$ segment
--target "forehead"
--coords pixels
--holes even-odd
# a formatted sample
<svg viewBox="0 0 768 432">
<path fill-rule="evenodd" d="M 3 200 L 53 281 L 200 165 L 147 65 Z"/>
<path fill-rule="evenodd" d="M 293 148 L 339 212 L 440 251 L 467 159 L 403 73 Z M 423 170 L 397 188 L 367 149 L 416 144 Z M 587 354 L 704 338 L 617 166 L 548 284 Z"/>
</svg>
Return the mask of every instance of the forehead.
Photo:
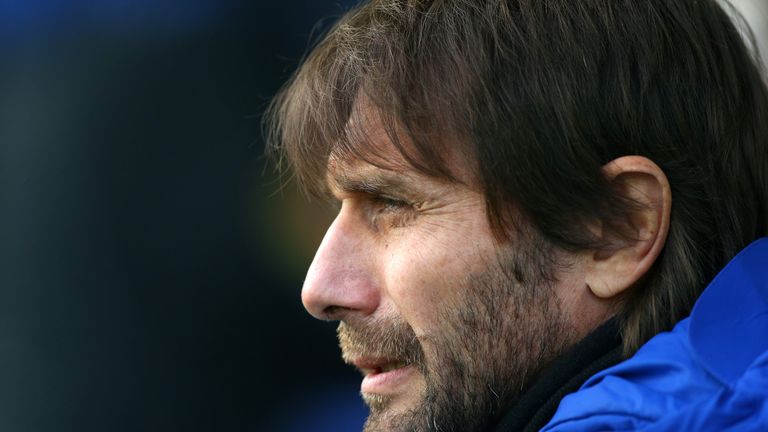
<svg viewBox="0 0 768 432">
<path fill-rule="evenodd" d="M 462 150 L 458 139 L 435 135 L 420 134 L 420 140 L 407 133 L 400 120 L 382 113 L 368 99 L 362 98 L 362 102 L 356 102 L 345 128 L 344 139 L 336 143 L 329 152 L 326 170 L 326 181 L 329 186 L 347 184 L 353 181 L 367 180 L 372 183 L 385 183 L 395 185 L 443 183 L 458 183 L 468 185 L 474 182 L 469 159 Z"/>
<path fill-rule="evenodd" d="M 391 169 L 377 166 L 361 160 L 330 161 L 327 172 L 327 186 L 331 193 L 335 195 L 347 193 L 360 193 L 373 194 L 386 193 L 402 195 L 417 198 L 448 184 L 448 180 L 431 178 L 420 173 L 413 169 Z"/>
</svg>

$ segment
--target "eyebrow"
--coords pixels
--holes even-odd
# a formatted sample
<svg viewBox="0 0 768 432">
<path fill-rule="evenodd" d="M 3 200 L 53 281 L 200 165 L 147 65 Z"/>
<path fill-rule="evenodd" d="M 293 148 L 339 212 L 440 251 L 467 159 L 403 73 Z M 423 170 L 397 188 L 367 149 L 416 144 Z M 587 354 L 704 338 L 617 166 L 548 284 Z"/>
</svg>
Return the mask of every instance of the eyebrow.
<svg viewBox="0 0 768 432">
<path fill-rule="evenodd" d="M 351 175 L 346 173 L 339 173 L 329 176 L 331 190 L 335 190 L 347 193 L 358 193 L 369 194 L 390 193 L 406 195 L 411 197 L 421 195 L 421 193 L 406 183 L 404 175 L 393 172 L 381 170 L 370 170 L 357 173 Z"/>
</svg>

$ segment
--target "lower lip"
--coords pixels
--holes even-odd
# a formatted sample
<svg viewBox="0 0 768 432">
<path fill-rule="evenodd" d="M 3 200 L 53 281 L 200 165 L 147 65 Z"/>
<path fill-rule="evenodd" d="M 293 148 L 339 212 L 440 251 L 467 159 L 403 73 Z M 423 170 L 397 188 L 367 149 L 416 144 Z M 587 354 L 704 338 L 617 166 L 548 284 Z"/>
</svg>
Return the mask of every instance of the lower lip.
<svg viewBox="0 0 768 432">
<path fill-rule="evenodd" d="M 372 394 L 392 394 L 397 392 L 402 387 L 417 373 L 416 368 L 412 365 L 386 372 L 369 374 L 364 377 L 361 386 L 361 392 Z"/>
</svg>

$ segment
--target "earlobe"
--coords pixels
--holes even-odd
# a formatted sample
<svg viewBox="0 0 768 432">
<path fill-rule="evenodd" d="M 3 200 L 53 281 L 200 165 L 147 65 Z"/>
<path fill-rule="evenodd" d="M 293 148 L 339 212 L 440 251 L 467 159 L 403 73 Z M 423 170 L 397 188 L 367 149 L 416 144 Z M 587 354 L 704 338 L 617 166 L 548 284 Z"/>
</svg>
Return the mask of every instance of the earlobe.
<svg viewBox="0 0 768 432">
<path fill-rule="evenodd" d="M 647 158 L 639 156 L 626 156 L 611 161 L 603 167 L 603 174 L 618 193 L 638 205 L 627 212 L 627 220 L 621 221 L 620 225 L 628 227 L 627 232 L 619 234 L 603 228 L 597 231 L 606 247 L 590 251 L 587 275 L 587 284 L 594 295 L 601 298 L 609 298 L 619 295 L 637 283 L 650 269 L 663 249 L 669 228 L 669 221 L 671 206 L 671 190 L 665 174 L 657 165 Z"/>
</svg>

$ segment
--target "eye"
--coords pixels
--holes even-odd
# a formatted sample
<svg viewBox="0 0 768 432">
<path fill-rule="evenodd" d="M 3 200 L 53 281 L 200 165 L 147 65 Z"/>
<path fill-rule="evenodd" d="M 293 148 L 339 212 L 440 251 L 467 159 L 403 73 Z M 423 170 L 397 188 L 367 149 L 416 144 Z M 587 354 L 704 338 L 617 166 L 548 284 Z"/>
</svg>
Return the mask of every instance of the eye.
<svg viewBox="0 0 768 432">
<path fill-rule="evenodd" d="M 412 203 L 399 199 L 384 195 L 376 195 L 371 197 L 371 211 L 372 209 L 371 219 L 372 225 L 378 228 L 390 227 L 392 228 L 403 227 L 414 218 L 416 214 L 415 207 Z"/>
<path fill-rule="evenodd" d="M 382 195 L 378 195 L 373 198 L 373 200 L 377 206 L 377 212 L 388 212 L 395 211 L 412 207 L 410 203 L 394 198 Z"/>
</svg>

